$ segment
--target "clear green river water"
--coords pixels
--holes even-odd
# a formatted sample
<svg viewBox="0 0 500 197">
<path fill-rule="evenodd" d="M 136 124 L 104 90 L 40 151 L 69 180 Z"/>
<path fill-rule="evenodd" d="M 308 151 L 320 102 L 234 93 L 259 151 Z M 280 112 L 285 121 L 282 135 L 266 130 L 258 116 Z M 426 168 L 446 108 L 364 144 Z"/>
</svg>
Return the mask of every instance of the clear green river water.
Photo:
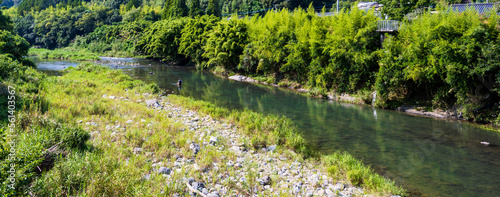
<svg viewBox="0 0 500 197">
<path fill-rule="evenodd" d="M 265 114 L 283 115 L 293 120 L 297 125 L 307 140 L 319 151 L 326 154 L 339 150 L 348 152 L 373 168 L 377 172 L 395 181 L 410 191 L 410 196 L 500 196 L 500 133 L 480 129 L 467 122 L 419 117 L 412 116 L 394 111 L 379 109 L 368 106 L 350 104 L 310 98 L 286 89 L 232 81 L 189 67 L 170 67 L 173 72 L 160 63 L 147 60 L 121 59 L 105 59 L 116 62 L 139 63 L 140 66 L 111 65 L 111 67 L 123 70 L 133 77 L 148 82 L 155 82 L 162 88 L 183 95 L 210 102 L 219 106 L 231 109 L 248 109 Z M 75 66 L 77 62 L 40 60 L 35 59 L 39 69 L 51 75 L 58 75 L 64 67 Z M 183 88 L 178 92 L 173 83 L 177 82 L 179 76 L 183 81 Z M 481 141 L 486 141 L 493 145 L 487 146 L 481 145 Z"/>
</svg>

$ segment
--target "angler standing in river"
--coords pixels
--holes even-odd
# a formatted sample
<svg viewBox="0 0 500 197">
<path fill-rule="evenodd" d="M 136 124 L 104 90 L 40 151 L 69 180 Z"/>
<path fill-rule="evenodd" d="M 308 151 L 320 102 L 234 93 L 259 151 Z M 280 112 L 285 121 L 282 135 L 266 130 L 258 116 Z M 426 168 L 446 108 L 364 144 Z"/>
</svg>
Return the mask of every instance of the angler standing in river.
<svg viewBox="0 0 500 197">
<path fill-rule="evenodd" d="M 178 89 L 179 90 L 183 89 L 182 88 L 182 81 L 180 78 L 177 83 Z"/>
</svg>

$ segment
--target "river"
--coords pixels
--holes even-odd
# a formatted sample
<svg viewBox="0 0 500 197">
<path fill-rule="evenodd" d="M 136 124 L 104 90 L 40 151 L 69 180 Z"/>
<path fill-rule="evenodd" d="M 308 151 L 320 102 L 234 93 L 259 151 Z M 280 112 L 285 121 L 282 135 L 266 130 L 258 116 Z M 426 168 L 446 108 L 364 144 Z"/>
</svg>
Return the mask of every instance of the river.
<svg viewBox="0 0 500 197">
<path fill-rule="evenodd" d="M 412 196 L 499 196 L 500 190 L 500 133 L 480 129 L 467 122 L 412 116 L 402 113 L 365 106 L 310 98 L 286 89 L 232 81 L 189 67 L 169 67 L 153 61 L 127 58 L 122 59 L 107 58 L 103 60 L 140 64 L 140 66 L 120 65 L 112 65 L 111 67 L 123 70 L 133 77 L 148 82 L 155 82 L 162 88 L 171 91 L 178 91 L 173 84 L 181 77 L 183 81 L 183 87 L 179 94 L 210 102 L 218 106 L 231 109 L 248 109 L 266 114 L 284 115 L 296 123 L 306 139 L 318 150 L 326 154 L 339 150 L 348 152 L 373 168 L 379 173 L 395 181 L 410 191 Z M 75 66 L 78 62 L 41 60 L 34 58 L 38 65 L 38 69 L 50 75 L 58 75 L 64 67 Z M 493 144 L 489 146 L 481 145 L 482 140 Z"/>
</svg>

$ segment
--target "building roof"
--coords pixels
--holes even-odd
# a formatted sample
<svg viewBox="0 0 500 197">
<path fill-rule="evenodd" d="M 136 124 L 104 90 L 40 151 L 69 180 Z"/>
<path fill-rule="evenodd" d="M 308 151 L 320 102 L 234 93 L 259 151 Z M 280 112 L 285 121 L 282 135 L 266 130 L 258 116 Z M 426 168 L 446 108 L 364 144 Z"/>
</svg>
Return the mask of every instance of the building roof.
<svg viewBox="0 0 500 197">
<path fill-rule="evenodd" d="M 368 7 L 377 6 L 378 4 L 378 2 L 360 2 L 357 4 L 358 8 L 363 7 Z"/>
<path fill-rule="evenodd" d="M 383 7 L 383 5 L 378 3 L 379 2 L 359 2 L 357 5 L 358 9 L 366 11 L 370 10 L 371 8 L 375 8 L 375 10 L 377 10 L 382 7 Z"/>
<path fill-rule="evenodd" d="M 480 14 L 485 14 L 489 12 L 489 10 L 493 8 L 495 4 L 493 3 L 478 3 L 474 4 L 455 4 L 451 5 L 452 9 L 457 12 L 461 13 L 466 11 L 468 9 L 473 9 L 477 11 L 479 15 Z"/>
<path fill-rule="evenodd" d="M 317 12 L 317 15 L 321 17 L 328 16 L 334 16 L 335 14 L 335 12 L 325 12 L 324 14 L 320 12 Z"/>
</svg>

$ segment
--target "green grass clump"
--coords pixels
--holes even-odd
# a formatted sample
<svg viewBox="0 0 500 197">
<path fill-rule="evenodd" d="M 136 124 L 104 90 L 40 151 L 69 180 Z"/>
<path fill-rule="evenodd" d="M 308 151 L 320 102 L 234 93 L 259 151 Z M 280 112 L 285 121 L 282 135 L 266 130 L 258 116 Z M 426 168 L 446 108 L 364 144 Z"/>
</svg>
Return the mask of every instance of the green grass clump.
<svg viewBox="0 0 500 197">
<path fill-rule="evenodd" d="M 371 168 L 366 166 L 360 161 L 355 158 L 351 155 L 345 152 L 337 152 L 330 155 L 325 156 L 322 158 L 322 162 L 327 168 L 328 173 L 333 176 L 338 178 L 347 180 L 353 184 L 353 185 L 362 187 L 366 189 L 375 191 L 382 196 L 386 196 L 391 194 L 404 196 L 406 192 L 403 188 L 396 186 L 394 182 L 387 179 L 382 176 L 375 173 Z"/>
<path fill-rule="evenodd" d="M 34 55 L 38 56 L 43 59 L 60 59 L 88 61 L 100 60 L 99 56 L 97 54 L 90 52 L 85 49 L 76 49 L 68 47 L 67 48 L 63 48 L 52 50 L 47 49 L 43 49 L 31 48 L 29 52 L 29 55 Z"/>
</svg>

